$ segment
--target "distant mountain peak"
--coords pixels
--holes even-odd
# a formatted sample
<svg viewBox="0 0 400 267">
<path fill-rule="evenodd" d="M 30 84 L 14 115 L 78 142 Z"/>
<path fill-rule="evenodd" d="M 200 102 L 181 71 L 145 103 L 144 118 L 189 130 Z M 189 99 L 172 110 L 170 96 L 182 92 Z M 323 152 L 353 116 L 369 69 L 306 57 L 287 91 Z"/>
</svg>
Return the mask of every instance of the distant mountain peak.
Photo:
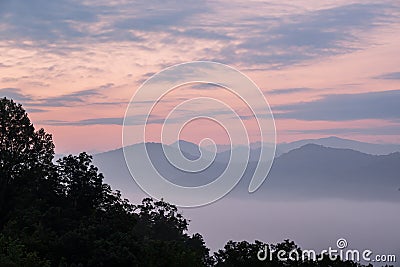
<svg viewBox="0 0 400 267">
<path fill-rule="evenodd" d="M 177 141 L 176 141 L 170 145 L 182 144 L 185 144 L 197 146 L 195 143 L 182 139 L 181 139 Z"/>
<path fill-rule="evenodd" d="M 300 140 L 289 143 L 282 143 L 278 145 L 278 150 L 277 156 L 281 155 L 294 149 L 299 148 L 305 145 L 310 143 L 315 144 L 322 145 L 326 147 L 334 148 L 349 149 L 362 152 L 362 153 L 374 155 L 386 155 L 391 153 L 400 151 L 400 145 L 392 144 L 380 144 L 368 143 L 354 140 L 346 139 L 334 136 L 327 137 L 316 139 L 310 139 Z"/>
</svg>

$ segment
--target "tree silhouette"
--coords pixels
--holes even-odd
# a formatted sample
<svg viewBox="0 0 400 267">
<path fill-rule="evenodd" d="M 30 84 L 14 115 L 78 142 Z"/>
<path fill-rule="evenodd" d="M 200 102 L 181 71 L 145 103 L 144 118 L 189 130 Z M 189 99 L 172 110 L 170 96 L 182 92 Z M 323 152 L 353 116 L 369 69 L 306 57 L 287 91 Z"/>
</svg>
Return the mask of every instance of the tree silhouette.
<svg viewBox="0 0 400 267">
<path fill-rule="evenodd" d="M 257 256 L 258 252 L 265 249 L 265 244 L 259 241 L 255 241 L 253 244 L 246 241 L 236 242 L 230 241 L 223 247 L 225 248 L 220 250 L 214 254 L 215 266 L 221 267 L 236 266 L 266 266 L 264 262 L 260 261 Z"/>
<path fill-rule="evenodd" d="M 107 186 L 104 186 L 103 181 L 103 175 L 98 173 L 98 169 L 91 164 L 92 158 L 91 156 L 85 153 L 81 153 L 77 156 L 70 155 L 59 160 L 58 161 L 58 171 L 61 181 L 65 186 L 65 194 L 74 208 L 83 212 L 87 212 L 87 211 L 101 206 L 104 199 L 105 194 L 104 190 L 107 190 Z"/>
<path fill-rule="evenodd" d="M 205 266 L 209 258 L 209 251 L 205 246 L 202 236 L 198 234 L 191 236 L 187 234 L 188 221 L 179 213 L 176 207 L 163 201 L 155 201 L 151 199 L 144 199 L 142 203 L 136 206 L 123 199 L 119 191 L 113 191 L 110 186 L 103 182 L 103 176 L 92 163 L 92 157 L 84 152 L 76 156 L 69 155 L 53 163 L 54 147 L 51 136 L 42 129 L 36 131 L 22 106 L 4 97 L 0 102 L 0 212 L 1 216 L 0 233 L 0 266 L 189 266 Z"/>
<path fill-rule="evenodd" d="M 39 185 L 48 177 L 51 172 L 53 155 L 54 155 L 54 146 L 51 135 L 47 134 L 43 129 L 36 131 L 30 121 L 27 114 L 20 104 L 16 104 L 14 101 L 4 98 L 0 100 L 0 219 L 0 226 L 2 226 L 10 210 L 14 206 L 9 203 L 16 201 L 21 193 L 32 196 L 39 192 Z M 16 190 L 22 184 L 30 184 L 24 188 L 28 191 Z"/>
</svg>

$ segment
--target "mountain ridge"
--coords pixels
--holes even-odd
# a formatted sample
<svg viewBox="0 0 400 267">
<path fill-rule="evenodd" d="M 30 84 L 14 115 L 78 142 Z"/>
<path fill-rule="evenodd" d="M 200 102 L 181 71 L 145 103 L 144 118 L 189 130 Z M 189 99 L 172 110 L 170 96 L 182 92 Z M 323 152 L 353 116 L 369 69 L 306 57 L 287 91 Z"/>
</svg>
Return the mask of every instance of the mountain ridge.
<svg viewBox="0 0 400 267">
<path fill-rule="evenodd" d="M 229 195 L 233 197 L 245 198 L 249 196 L 262 199 L 269 198 L 309 198 L 322 197 L 368 199 L 387 201 L 400 201 L 400 194 L 398 190 L 400 186 L 400 153 L 396 152 L 385 155 L 371 155 L 351 149 L 333 148 L 315 144 L 307 144 L 276 157 L 269 174 L 266 180 L 259 190 L 252 194 L 248 194 L 247 189 L 253 173 L 258 163 L 257 161 L 249 161 L 240 182 Z M 161 143 L 152 143 L 148 145 L 150 149 L 149 155 L 156 169 L 169 181 L 184 186 L 199 186 L 215 180 L 224 170 L 228 163 L 226 158 L 217 155 L 215 162 L 201 172 L 192 174 L 177 169 L 162 156 Z M 94 162 L 109 180 L 108 182 L 116 188 L 122 188 L 126 195 L 131 195 L 140 190 L 131 177 L 125 163 L 122 148 L 111 152 L 94 155 Z M 174 154 L 177 149 L 167 146 Z"/>
</svg>

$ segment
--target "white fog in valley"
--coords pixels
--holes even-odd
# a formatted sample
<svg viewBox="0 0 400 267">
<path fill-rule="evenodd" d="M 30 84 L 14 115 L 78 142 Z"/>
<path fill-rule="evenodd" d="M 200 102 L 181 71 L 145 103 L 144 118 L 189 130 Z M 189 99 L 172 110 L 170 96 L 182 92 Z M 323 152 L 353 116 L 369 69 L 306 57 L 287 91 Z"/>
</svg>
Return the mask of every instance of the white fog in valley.
<svg viewBox="0 0 400 267">
<path fill-rule="evenodd" d="M 191 220 L 190 225 L 190 233 L 199 232 L 205 237 L 207 244 L 213 251 L 223 247 L 228 240 L 246 240 L 250 241 L 259 240 L 269 243 L 281 242 L 285 239 L 293 240 L 304 249 L 326 249 L 330 246 L 335 249 L 337 239 L 344 238 L 348 241 L 349 248 L 362 250 L 369 249 L 378 254 L 400 254 L 400 232 L 399 228 L 400 222 L 399 204 L 387 202 L 362 202 L 328 199 L 323 199 L 315 201 L 267 201 L 247 200 L 243 201 L 227 197 L 213 204 L 199 208 L 183 209 L 184 215 Z"/>
<path fill-rule="evenodd" d="M 400 247 L 400 216 L 399 203 L 393 202 L 384 202 L 352 201 L 336 199 L 324 199 L 301 201 L 287 199 L 280 201 L 275 199 L 271 200 L 240 199 L 232 198 L 228 195 L 220 200 L 209 205 L 195 208 L 180 208 L 183 215 L 190 220 L 189 229 L 190 234 L 199 233 L 204 237 L 206 244 L 212 252 L 222 249 L 228 240 L 240 241 L 245 240 L 252 242 L 259 240 L 269 244 L 280 242 L 286 239 L 292 240 L 303 249 L 314 250 L 318 253 L 324 249 L 337 249 L 336 242 L 340 237 L 347 240 L 348 246 L 345 250 L 370 250 L 376 255 L 396 255 L 397 263 L 389 263 L 399 267 Z M 136 195 L 133 200 L 136 204 L 144 195 Z M 379 266 L 386 265 L 377 263 L 373 266 Z"/>
</svg>

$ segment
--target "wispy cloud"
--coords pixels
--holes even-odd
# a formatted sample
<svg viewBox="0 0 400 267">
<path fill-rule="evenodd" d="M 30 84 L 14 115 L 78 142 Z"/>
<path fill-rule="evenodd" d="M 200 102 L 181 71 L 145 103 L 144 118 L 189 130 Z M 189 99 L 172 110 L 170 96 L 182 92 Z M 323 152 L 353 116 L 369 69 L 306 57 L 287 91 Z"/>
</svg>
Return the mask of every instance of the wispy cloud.
<svg viewBox="0 0 400 267">
<path fill-rule="evenodd" d="M 219 11 L 216 6 L 204 1 L 188 1 L 171 4 L 163 1 L 152 2 L 151 6 L 146 2 L 141 3 L 129 1 L 116 5 L 112 3 L 85 2 L 62 0 L 49 2 L 44 0 L 32 1 L 13 0 L 0 2 L 0 21 L 5 27 L 0 28 L 0 34 L 20 46 L 28 46 L 45 47 L 48 52 L 61 53 L 68 53 L 77 49 L 84 49 L 83 43 L 128 42 L 142 49 L 154 49 L 151 44 L 156 39 L 159 44 L 181 48 L 182 44 L 189 46 L 193 40 L 207 40 L 218 42 L 217 46 L 206 46 L 201 53 L 196 55 L 194 59 L 213 59 L 226 63 L 285 66 L 317 57 L 349 52 L 359 48 L 359 32 L 371 29 L 393 21 L 397 18 L 393 13 L 399 6 L 383 3 L 360 3 L 337 6 L 293 14 L 289 13 L 280 15 L 258 11 L 258 6 L 264 3 L 253 3 L 253 12 L 249 15 L 242 15 L 239 20 L 234 16 L 230 18 Z M 231 12 L 241 14 L 238 7 Z M 228 5 L 223 1 L 219 1 L 219 6 Z"/>
<path fill-rule="evenodd" d="M 48 112 L 48 110 L 33 108 L 27 108 L 26 111 L 28 113 L 39 113 Z"/>
<path fill-rule="evenodd" d="M 224 87 L 217 84 L 207 83 L 197 83 L 190 86 L 190 89 L 199 90 L 213 90 L 224 89 Z"/>
<path fill-rule="evenodd" d="M 112 3 L 86 2 L 69 0 L 49 1 L 41 0 L 33 1 L 14 0 L 16 1 L 0 1 L 0 10 L 1 22 L 7 26 L 0 29 L 1 34 L 11 40 L 30 40 L 42 45 L 47 45 L 51 42 L 73 42 L 77 43 L 126 41 L 135 42 L 144 41 L 142 37 L 134 33 L 134 31 L 161 31 L 172 30 L 171 27 L 188 23 L 193 15 L 207 10 L 205 3 L 198 1 L 186 1 L 172 7 L 170 3 L 159 1 L 154 2 L 150 5 L 146 2 L 134 2 L 130 1 L 116 5 Z M 63 46 L 62 49 L 72 49 L 71 46 Z M 187 31 L 187 34 L 196 34 L 196 32 Z"/>
<path fill-rule="evenodd" d="M 351 128 L 352 127 L 338 128 L 315 129 L 305 129 L 289 130 L 285 131 L 289 133 L 300 134 L 317 134 L 332 135 L 351 134 L 374 135 L 395 135 L 393 136 L 399 135 L 400 131 L 400 124 L 396 125 L 391 125 L 375 127 L 361 127 L 355 128 L 357 127 Z"/>
<path fill-rule="evenodd" d="M 173 5 L 164 1 L 155 1 L 150 7 L 147 2 L 137 3 L 127 2 L 127 4 L 118 10 L 123 10 L 125 11 L 119 12 L 121 16 L 112 24 L 112 29 L 123 30 L 133 30 L 163 32 L 171 30 L 172 27 L 191 24 L 194 15 L 209 11 L 208 10 L 206 1 L 197 1 L 189 0 L 191 1 L 180 2 Z"/>
<path fill-rule="evenodd" d="M 10 99 L 12 99 L 16 101 L 32 101 L 32 97 L 28 95 L 23 94 L 22 90 L 18 88 L 1 88 L 0 91 L 0 97 L 6 97 Z"/>
<path fill-rule="evenodd" d="M 258 64 L 271 64 L 277 66 L 284 66 L 289 64 L 293 64 L 316 57 L 327 56 L 350 52 L 362 48 L 359 44 L 360 38 L 358 35 L 360 31 L 370 30 L 383 24 L 388 23 L 396 19 L 396 15 L 392 15 L 393 10 L 397 10 L 400 8 L 389 4 L 373 4 L 367 3 L 363 4 L 359 3 L 339 6 L 319 10 L 315 10 L 294 16 L 279 18 L 272 22 L 263 16 L 257 16 L 251 20 L 258 23 L 253 24 L 247 29 L 249 33 L 246 38 L 242 37 L 240 44 L 236 45 L 226 46 L 221 52 L 220 57 L 229 63 L 238 62 Z"/>
<path fill-rule="evenodd" d="M 391 91 L 371 92 L 352 94 L 338 94 L 326 95 L 315 101 L 276 106 L 272 109 L 277 112 L 273 115 L 277 118 L 286 118 L 313 121 L 313 120 L 330 121 L 342 121 L 366 119 L 381 119 L 397 121 L 400 117 L 400 90 L 389 90 Z"/>
<path fill-rule="evenodd" d="M 103 97 L 103 91 L 111 88 L 115 85 L 112 83 L 108 83 L 94 88 L 83 90 L 51 97 L 36 97 L 29 94 L 24 94 L 20 88 L 0 88 L 0 96 L 10 98 L 15 100 L 21 102 L 28 107 L 44 107 L 69 107 L 79 105 L 86 105 L 93 104 L 100 105 L 104 103 L 94 101 L 100 97 Z"/>
<path fill-rule="evenodd" d="M 89 89 L 87 90 L 83 90 L 67 94 L 59 95 L 61 96 L 50 97 L 38 99 L 33 103 L 27 104 L 32 106 L 51 107 L 64 107 L 73 106 L 79 104 L 81 105 L 89 102 L 88 98 L 101 95 L 97 89 Z"/>
<path fill-rule="evenodd" d="M 394 80 L 400 80 L 400 72 L 389 72 L 391 73 L 387 73 L 377 76 L 373 77 L 376 79 Z"/>
<path fill-rule="evenodd" d="M 46 125 L 59 126 L 79 126 L 102 125 L 116 125 L 120 126 L 125 125 L 131 126 L 138 125 L 143 125 L 143 121 L 147 119 L 147 115 L 141 115 L 129 116 L 124 119 L 123 117 L 115 117 L 97 118 L 93 118 L 75 121 L 55 120 L 48 120 L 40 121 L 40 124 Z M 148 119 L 147 124 L 157 124 L 161 123 L 165 120 L 155 115 L 151 115 Z"/>
<path fill-rule="evenodd" d="M 6 65 L 6 64 L 0 62 L 0 68 L 7 68 L 12 67 L 10 65 Z"/>
<path fill-rule="evenodd" d="M 88 119 L 76 121 L 53 120 L 50 120 L 40 121 L 40 124 L 56 126 L 79 126 L 100 125 L 122 125 L 123 119 L 124 118 L 120 118 L 116 117 L 114 118 L 98 118 Z"/>
<path fill-rule="evenodd" d="M 2 22 L 7 25 L 3 31 L 9 39 L 18 40 L 24 36 L 35 41 L 41 38 L 48 41 L 77 37 L 84 37 L 83 32 L 77 29 L 73 26 L 73 22 L 96 22 L 98 17 L 91 7 L 78 1 L 70 1 L 66 0 L 54 1 L 44 1 L 46 0 L 30 1 L 17 0 L 13 1 L 2 1 L 0 5 L 0 13 L 2 18 Z"/>
<path fill-rule="evenodd" d="M 266 94 L 277 95 L 289 94 L 298 93 L 311 92 L 316 90 L 312 88 L 302 87 L 298 87 L 300 88 L 287 88 L 275 89 L 267 91 Z"/>
</svg>

